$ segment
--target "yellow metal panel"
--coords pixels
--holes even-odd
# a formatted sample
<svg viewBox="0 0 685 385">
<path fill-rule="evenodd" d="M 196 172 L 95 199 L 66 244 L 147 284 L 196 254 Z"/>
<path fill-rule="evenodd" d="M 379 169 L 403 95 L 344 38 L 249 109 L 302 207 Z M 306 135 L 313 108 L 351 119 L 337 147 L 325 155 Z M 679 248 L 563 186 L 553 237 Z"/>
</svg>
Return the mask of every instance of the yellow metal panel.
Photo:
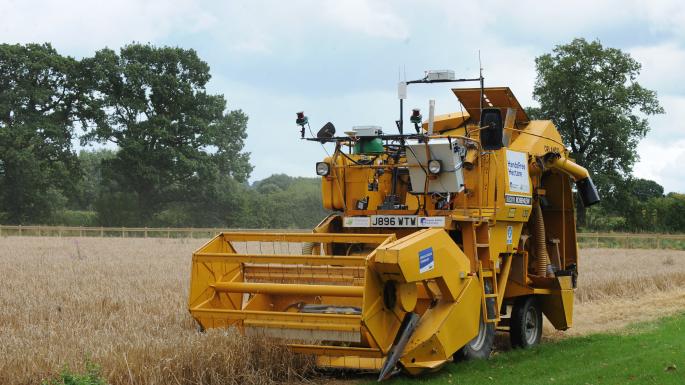
<svg viewBox="0 0 685 385">
<path fill-rule="evenodd" d="M 455 112 L 447 114 L 438 115 L 434 117 L 434 124 L 433 129 L 435 133 L 443 133 L 448 130 L 455 130 L 468 120 L 470 116 L 468 112 L 464 111 L 465 112 Z M 426 122 L 422 124 L 423 131 L 427 131 L 428 127 L 428 123 Z"/>
<path fill-rule="evenodd" d="M 295 353 L 308 354 L 313 354 L 331 356 L 354 356 L 368 358 L 382 358 L 383 356 L 382 351 L 377 349 L 339 346 L 315 345 L 293 344 L 288 345 Z"/>
<path fill-rule="evenodd" d="M 405 350 L 401 361 L 406 370 L 433 368 L 438 364 L 446 361 L 460 348 L 477 335 L 479 326 L 481 301 L 482 294 L 477 278 L 469 278 L 460 295 L 458 301 L 441 301 L 434 307 L 428 310 L 422 317 L 419 324 Z"/>
<path fill-rule="evenodd" d="M 317 365 L 321 367 L 336 368 L 343 368 L 363 370 L 372 370 L 377 371 L 382 367 L 383 359 L 379 358 L 370 358 L 354 356 L 329 356 L 321 355 L 317 357 Z"/>
</svg>

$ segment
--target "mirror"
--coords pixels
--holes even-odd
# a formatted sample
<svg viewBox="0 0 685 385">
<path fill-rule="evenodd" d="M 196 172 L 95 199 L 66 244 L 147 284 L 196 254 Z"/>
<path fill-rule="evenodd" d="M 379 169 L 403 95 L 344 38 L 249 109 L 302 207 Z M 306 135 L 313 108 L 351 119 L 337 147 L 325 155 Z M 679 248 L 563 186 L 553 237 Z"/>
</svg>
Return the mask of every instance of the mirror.
<svg viewBox="0 0 685 385">
<path fill-rule="evenodd" d="M 480 124 L 481 128 L 481 144 L 484 150 L 495 150 L 500 149 L 503 145 L 503 121 L 500 109 L 496 108 L 487 108 L 482 111 Z"/>
</svg>

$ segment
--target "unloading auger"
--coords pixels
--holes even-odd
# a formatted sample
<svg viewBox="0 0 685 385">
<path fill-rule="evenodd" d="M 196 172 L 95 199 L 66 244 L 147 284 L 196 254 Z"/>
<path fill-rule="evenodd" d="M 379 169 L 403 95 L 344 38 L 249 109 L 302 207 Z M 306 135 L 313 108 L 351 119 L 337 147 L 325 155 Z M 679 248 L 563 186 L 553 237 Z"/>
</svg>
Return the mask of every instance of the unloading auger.
<svg viewBox="0 0 685 385">
<path fill-rule="evenodd" d="M 404 134 L 402 117 L 397 122 L 399 134 L 386 135 L 378 126 L 357 127 L 337 137 L 334 126 L 328 122 L 315 137 L 306 139 L 335 145 L 333 154 L 315 165 L 321 179 L 323 206 L 333 212 L 310 233 L 222 233 L 193 253 L 189 310 L 202 328 L 233 326 L 246 333 L 281 339 L 297 353 L 314 354 L 319 366 L 379 371 L 379 381 L 401 369 L 413 375 L 436 369 L 455 358 L 488 358 L 496 331 L 508 332 L 513 346 L 528 347 L 537 344 L 541 338 L 543 313 L 556 329 L 564 330 L 572 326 L 573 294 L 576 285 L 578 254 L 576 239 L 572 182 L 582 203 L 589 206 L 600 200 L 587 170 L 572 161 L 553 122 L 544 120 L 531 121 L 508 88 L 484 88 L 482 79 L 455 79 L 450 71 L 429 71 L 424 79 L 400 83 L 400 111 L 408 84 L 471 81 L 480 81 L 482 87 L 452 89 L 463 107 L 462 111 L 433 117 L 432 102 L 428 123 L 415 108 L 410 119 L 417 133 Z M 297 113 L 303 139 L 308 119 L 303 113 Z"/>
</svg>

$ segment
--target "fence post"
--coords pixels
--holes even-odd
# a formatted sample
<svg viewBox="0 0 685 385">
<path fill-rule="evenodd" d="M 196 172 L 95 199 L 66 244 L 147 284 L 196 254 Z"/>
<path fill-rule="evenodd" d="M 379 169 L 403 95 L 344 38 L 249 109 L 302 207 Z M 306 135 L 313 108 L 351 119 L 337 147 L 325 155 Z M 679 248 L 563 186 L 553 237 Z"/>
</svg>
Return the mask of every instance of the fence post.
<svg viewBox="0 0 685 385">
<path fill-rule="evenodd" d="M 100 237 L 104 237 L 104 227 L 101 227 L 100 230 Z"/>
<path fill-rule="evenodd" d="M 595 240 L 596 248 L 599 248 L 599 232 L 596 232 L 595 235 Z"/>
<path fill-rule="evenodd" d="M 123 226 L 121 229 L 121 237 L 124 238 L 125 236 L 125 231 Z"/>
<path fill-rule="evenodd" d="M 656 249 L 660 249 L 660 238 L 658 233 L 656 236 Z"/>
<path fill-rule="evenodd" d="M 19 225 L 19 234 L 21 237 L 22 233 L 22 225 Z"/>
<path fill-rule="evenodd" d="M 147 238 L 148 236 L 148 231 L 146 226 L 144 229 L 144 238 Z"/>
<path fill-rule="evenodd" d="M 170 238 L 170 228 L 167 228 L 167 238 Z"/>
<path fill-rule="evenodd" d="M 83 226 L 80 226 L 79 229 L 79 237 L 83 237 Z"/>
</svg>

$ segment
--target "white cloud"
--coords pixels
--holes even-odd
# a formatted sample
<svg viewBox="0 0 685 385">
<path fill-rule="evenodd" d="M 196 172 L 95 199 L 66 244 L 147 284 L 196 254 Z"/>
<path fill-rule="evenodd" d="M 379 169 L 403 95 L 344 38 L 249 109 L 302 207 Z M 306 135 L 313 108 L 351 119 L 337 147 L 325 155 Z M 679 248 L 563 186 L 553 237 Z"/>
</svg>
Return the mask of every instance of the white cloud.
<svg viewBox="0 0 685 385">
<path fill-rule="evenodd" d="M 663 0 L 641 1 L 637 0 L 640 5 L 640 13 L 645 16 L 649 22 L 649 27 L 653 32 L 670 34 L 681 38 L 685 37 L 685 9 L 682 0 Z"/>
<path fill-rule="evenodd" d="M 329 0 L 324 3 L 323 14 L 325 18 L 335 23 L 340 27 L 353 32 L 360 32 L 370 36 L 403 40 L 409 37 L 409 31 L 408 26 L 404 20 L 391 10 L 388 3 L 380 1 L 356 0 L 343 1 L 337 0 Z"/>
<path fill-rule="evenodd" d="M 658 95 L 660 103 L 666 112 L 660 115 L 650 116 L 649 121 L 651 130 L 647 135 L 648 138 L 665 142 L 671 142 L 674 140 L 685 139 L 685 95 L 681 96 L 675 95 Z"/>
<path fill-rule="evenodd" d="M 212 12 L 219 18 L 226 21 L 221 28 L 222 39 L 231 51 L 253 54 L 269 54 L 284 46 L 290 46 L 300 49 L 311 39 L 323 33 L 337 33 L 343 36 L 350 35 L 395 40 L 403 40 L 409 36 L 409 29 L 404 20 L 396 14 L 386 2 L 374 0 L 356 0 L 346 1 L 330 0 L 322 1 L 304 0 L 285 2 L 262 1 L 229 2 L 218 5 Z"/>
<path fill-rule="evenodd" d="M 153 42 L 172 33 L 183 32 L 195 32 L 208 28 L 214 24 L 215 18 L 210 14 L 198 8 L 192 0 L 154 0 L 140 1 L 132 0 L 110 1 L 91 1 L 87 0 L 69 1 L 31 1 L 11 0 L 0 3 L 0 14 L 4 15 L 0 27 L 3 43 L 51 42 L 57 47 L 78 54 L 87 54 L 106 45 L 115 48 L 134 41 L 145 42 Z"/>
<path fill-rule="evenodd" d="M 685 67 L 685 49 L 674 41 L 669 41 L 657 45 L 633 47 L 628 50 L 632 57 L 642 64 L 641 74 L 637 80 L 643 85 L 648 88 L 657 89 L 663 93 L 669 92 L 682 93 L 685 80 L 685 74 L 683 70 Z"/>
<path fill-rule="evenodd" d="M 685 164 L 685 138 L 680 139 L 668 142 L 664 141 L 659 141 L 648 138 L 639 143 L 638 149 L 641 159 L 639 163 L 634 166 L 634 176 L 653 180 L 660 184 L 664 187 L 666 192 L 674 191 L 681 192 L 685 192 L 685 178 L 683 178 L 683 164 Z"/>
</svg>

